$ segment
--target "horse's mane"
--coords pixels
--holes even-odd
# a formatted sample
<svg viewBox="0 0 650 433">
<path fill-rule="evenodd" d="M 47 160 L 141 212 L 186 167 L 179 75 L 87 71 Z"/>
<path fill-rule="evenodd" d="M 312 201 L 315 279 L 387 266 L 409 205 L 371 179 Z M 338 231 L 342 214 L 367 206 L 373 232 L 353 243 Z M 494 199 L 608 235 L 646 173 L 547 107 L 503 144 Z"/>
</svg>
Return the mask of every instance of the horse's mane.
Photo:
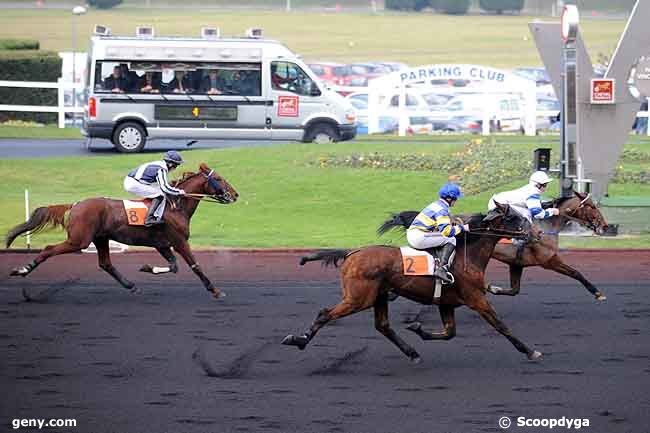
<svg viewBox="0 0 650 433">
<path fill-rule="evenodd" d="M 542 202 L 542 208 L 546 209 L 547 208 L 554 207 L 558 207 L 568 200 L 575 198 L 576 197 L 573 196 L 569 197 L 559 197 L 546 202 Z"/>
<path fill-rule="evenodd" d="M 176 187 L 185 182 L 191 178 L 201 173 L 189 172 L 183 172 L 180 179 L 173 180 L 170 182 L 171 186 L 172 186 Z"/>
</svg>

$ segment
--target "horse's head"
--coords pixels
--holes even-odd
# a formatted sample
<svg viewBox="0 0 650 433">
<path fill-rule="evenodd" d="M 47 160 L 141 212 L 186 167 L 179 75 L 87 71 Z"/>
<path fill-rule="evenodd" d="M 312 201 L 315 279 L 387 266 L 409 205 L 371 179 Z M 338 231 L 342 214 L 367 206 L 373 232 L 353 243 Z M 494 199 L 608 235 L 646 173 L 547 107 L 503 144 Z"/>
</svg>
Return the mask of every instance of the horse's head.
<svg viewBox="0 0 650 433">
<path fill-rule="evenodd" d="M 607 229 L 608 225 L 604 217 L 592 200 L 590 194 L 582 193 L 574 191 L 574 196 L 565 200 L 558 204 L 558 208 L 560 211 L 560 215 L 565 215 L 577 220 L 594 231 L 595 233 L 600 235 Z"/>
<path fill-rule="evenodd" d="M 496 207 L 485 216 L 480 223 L 479 231 L 489 231 L 505 237 L 518 237 L 528 239 L 533 235 L 532 231 L 533 227 L 530 221 L 523 215 L 508 205 L 495 202 Z"/>
<path fill-rule="evenodd" d="M 204 193 L 209 195 L 219 202 L 225 204 L 234 203 L 238 197 L 238 193 L 225 179 L 216 172 L 208 167 L 205 163 L 200 163 L 200 173 L 205 178 L 204 187 Z"/>
</svg>

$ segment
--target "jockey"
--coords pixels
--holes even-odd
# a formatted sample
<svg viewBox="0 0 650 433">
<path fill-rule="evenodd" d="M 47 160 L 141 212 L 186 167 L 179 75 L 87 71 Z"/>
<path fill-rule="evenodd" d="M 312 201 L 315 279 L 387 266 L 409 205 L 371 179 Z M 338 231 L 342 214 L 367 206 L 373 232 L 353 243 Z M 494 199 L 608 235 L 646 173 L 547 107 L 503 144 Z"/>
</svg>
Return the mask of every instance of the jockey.
<svg viewBox="0 0 650 433">
<path fill-rule="evenodd" d="M 180 154 L 174 150 L 170 150 L 165 153 L 162 161 L 154 161 L 145 163 L 130 171 L 124 180 L 124 189 L 129 192 L 144 198 L 150 198 L 152 201 L 147 213 L 145 221 L 145 226 L 150 226 L 163 223 L 162 218 L 164 212 L 165 196 L 170 195 L 176 196 L 181 195 L 185 195 L 185 191 L 175 188 L 169 184 L 167 177 L 167 173 L 174 170 L 184 162 Z"/>
<path fill-rule="evenodd" d="M 488 204 L 488 210 L 493 210 L 496 206 L 495 201 L 502 204 L 508 204 L 532 222 L 532 219 L 546 219 L 559 214 L 559 210 L 556 208 L 543 209 L 539 195 L 546 191 L 547 184 L 553 180 L 543 171 L 536 171 L 530 177 L 528 184 L 515 190 L 502 192 L 492 196 Z"/>
<path fill-rule="evenodd" d="M 469 226 L 452 224 L 449 214 L 449 208 L 453 206 L 459 198 L 463 197 L 460 187 L 454 183 L 448 182 L 439 189 L 439 200 L 430 204 L 419 213 L 407 231 L 407 240 L 413 248 L 424 250 L 442 246 L 440 257 L 441 266 L 436 268 L 434 276 L 448 283 L 452 282 L 448 275 L 456 245 L 456 238 L 459 234 L 469 230 Z"/>
</svg>

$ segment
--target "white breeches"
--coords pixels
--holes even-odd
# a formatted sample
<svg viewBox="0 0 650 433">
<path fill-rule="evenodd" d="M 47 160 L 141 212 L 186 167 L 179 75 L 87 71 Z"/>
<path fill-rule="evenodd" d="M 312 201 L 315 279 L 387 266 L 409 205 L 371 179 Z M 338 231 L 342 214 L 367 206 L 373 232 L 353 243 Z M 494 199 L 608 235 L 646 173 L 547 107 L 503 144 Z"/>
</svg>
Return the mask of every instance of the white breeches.
<svg viewBox="0 0 650 433">
<path fill-rule="evenodd" d="M 131 177 L 126 176 L 123 183 L 124 189 L 128 192 L 143 198 L 154 198 L 160 196 L 164 196 L 164 194 L 157 184 L 149 185 L 141 183 Z M 155 217 L 160 218 L 164 212 L 166 200 L 163 200 L 162 202 L 154 212 Z"/>
<path fill-rule="evenodd" d="M 425 250 L 423 249 L 435 248 L 447 244 L 456 245 L 456 237 L 447 237 L 438 232 L 427 232 L 417 229 L 407 229 L 407 239 L 410 246 L 416 249 Z"/>
</svg>

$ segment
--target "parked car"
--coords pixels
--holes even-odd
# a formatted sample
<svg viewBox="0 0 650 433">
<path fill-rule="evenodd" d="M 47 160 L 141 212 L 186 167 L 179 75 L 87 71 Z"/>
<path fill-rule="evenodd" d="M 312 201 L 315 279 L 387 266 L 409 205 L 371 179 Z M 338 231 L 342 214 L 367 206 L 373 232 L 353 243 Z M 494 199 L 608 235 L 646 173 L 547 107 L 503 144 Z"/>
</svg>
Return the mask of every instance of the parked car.
<svg viewBox="0 0 650 433">
<path fill-rule="evenodd" d="M 308 63 L 309 67 L 319 79 L 327 83 L 340 86 L 365 86 L 365 77 L 354 74 L 350 66 L 338 63 L 326 62 L 322 62 L 320 63 Z"/>
<path fill-rule="evenodd" d="M 539 98 L 538 96 L 537 101 L 536 111 L 557 111 L 557 114 L 550 115 L 536 116 L 536 131 L 550 130 L 552 125 L 559 120 L 559 112 L 561 109 L 560 102 L 555 98 Z"/>
<path fill-rule="evenodd" d="M 519 76 L 530 80 L 535 81 L 538 86 L 546 85 L 552 83 L 549 75 L 545 68 L 541 67 L 521 67 L 513 69 L 513 73 Z"/>
<path fill-rule="evenodd" d="M 407 64 L 399 62 L 376 62 L 379 64 L 388 67 L 392 72 L 397 71 L 404 69 L 408 69 L 409 67 Z"/>
<path fill-rule="evenodd" d="M 473 123 L 478 123 L 482 124 L 485 112 L 487 110 L 491 124 L 490 131 L 523 131 L 523 104 L 521 98 L 513 94 L 490 94 L 468 93 L 456 96 L 449 100 L 450 101 L 439 110 L 445 114 L 435 116 L 439 120 L 461 120 Z"/>
</svg>

